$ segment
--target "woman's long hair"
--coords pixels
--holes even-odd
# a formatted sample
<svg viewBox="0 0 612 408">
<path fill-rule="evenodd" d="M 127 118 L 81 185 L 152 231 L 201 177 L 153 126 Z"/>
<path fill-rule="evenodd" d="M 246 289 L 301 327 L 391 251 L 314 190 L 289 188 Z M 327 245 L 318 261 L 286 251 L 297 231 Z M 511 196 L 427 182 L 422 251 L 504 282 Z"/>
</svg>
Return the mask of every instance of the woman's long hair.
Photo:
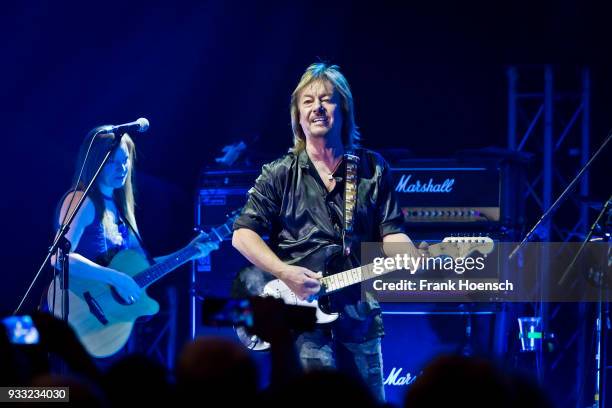
<svg viewBox="0 0 612 408">
<path fill-rule="evenodd" d="M 72 187 L 83 192 L 92 179 L 106 152 L 114 140 L 114 134 L 97 134 L 101 127 L 92 130 L 87 136 L 81 145 L 76 164 Z M 122 214 L 132 226 L 136 230 L 134 188 L 133 180 L 134 174 L 135 146 L 133 141 L 128 134 L 124 134 L 122 140 L 127 146 L 129 154 L 129 164 L 127 172 L 126 181 L 123 187 L 114 190 L 113 197 L 115 202 Z M 89 197 L 93 202 L 97 212 L 102 215 L 103 223 L 110 218 L 106 216 L 106 209 L 100 189 L 95 185 L 90 191 Z"/>
</svg>

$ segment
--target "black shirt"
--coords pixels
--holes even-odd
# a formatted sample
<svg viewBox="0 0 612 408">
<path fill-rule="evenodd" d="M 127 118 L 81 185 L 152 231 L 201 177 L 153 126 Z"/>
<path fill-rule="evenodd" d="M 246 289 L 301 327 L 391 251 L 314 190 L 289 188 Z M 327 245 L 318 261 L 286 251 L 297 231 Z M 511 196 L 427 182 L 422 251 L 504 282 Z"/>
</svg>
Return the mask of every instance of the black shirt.
<svg viewBox="0 0 612 408">
<path fill-rule="evenodd" d="M 269 236 L 271 249 L 284 261 L 298 260 L 329 244 L 342 244 L 344 197 L 344 180 L 345 166 L 342 162 L 334 174 L 337 181 L 333 190 L 329 193 L 305 150 L 296 154 L 290 153 L 262 167 L 262 172 L 249 192 L 247 202 L 233 229 L 248 228 L 263 236 Z M 355 211 L 352 253 L 359 259 L 361 242 L 380 242 L 385 235 L 404 232 L 404 220 L 395 195 L 388 165 L 380 155 L 370 150 L 358 149 L 355 153 L 360 157 L 357 189 L 358 197 Z M 377 303 L 372 298 L 366 302 L 358 302 L 353 310 L 348 310 L 335 325 L 340 337 L 344 337 L 349 341 L 362 341 L 379 336 L 384 333 Z M 362 327 L 349 320 L 360 320 Z"/>
</svg>

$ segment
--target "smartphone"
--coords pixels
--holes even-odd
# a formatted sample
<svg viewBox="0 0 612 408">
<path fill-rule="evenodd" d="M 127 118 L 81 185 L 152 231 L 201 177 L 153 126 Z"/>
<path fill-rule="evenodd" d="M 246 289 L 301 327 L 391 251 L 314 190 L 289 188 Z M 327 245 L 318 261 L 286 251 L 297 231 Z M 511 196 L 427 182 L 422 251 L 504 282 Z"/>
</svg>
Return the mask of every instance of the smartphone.
<svg viewBox="0 0 612 408">
<path fill-rule="evenodd" d="M 269 300 L 265 298 L 252 297 L 239 299 L 231 298 L 206 298 L 202 300 L 201 316 L 201 320 L 204 325 L 211 326 L 240 326 L 249 329 L 253 328 L 256 313 L 262 313 L 261 305 L 257 302 L 266 302 Z M 268 313 L 278 313 L 282 314 L 284 319 L 287 323 L 289 329 L 301 332 L 314 330 L 316 323 L 316 308 L 285 304 L 281 299 L 272 299 L 276 302 L 274 307 L 270 309 L 269 305 L 263 308 Z"/>
<path fill-rule="evenodd" d="M 6 329 L 9 339 L 12 344 L 26 345 L 37 344 L 39 343 L 39 333 L 31 317 L 26 315 L 24 316 L 12 316 L 2 319 L 2 322 Z"/>
<path fill-rule="evenodd" d="M 217 298 L 205 298 L 202 302 L 202 314 L 201 318 L 204 325 L 211 326 L 244 326 L 249 328 L 253 328 L 253 312 L 251 303 L 249 299 Z"/>
</svg>

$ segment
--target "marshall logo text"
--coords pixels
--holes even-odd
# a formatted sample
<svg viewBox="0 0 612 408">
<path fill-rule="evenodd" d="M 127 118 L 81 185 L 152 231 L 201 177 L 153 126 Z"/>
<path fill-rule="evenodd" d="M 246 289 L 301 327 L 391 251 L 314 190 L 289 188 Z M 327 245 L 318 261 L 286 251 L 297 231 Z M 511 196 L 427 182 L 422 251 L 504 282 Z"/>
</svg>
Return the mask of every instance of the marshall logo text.
<svg viewBox="0 0 612 408">
<path fill-rule="evenodd" d="M 451 193 L 455 182 L 455 178 L 448 178 L 440 183 L 434 183 L 433 178 L 430 178 L 427 183 L 417 179 L 411 182 L 412 174 L 403 174 L 395 189 L 396 192 L 403 193 Z"/>
<path fill-rule="evenodd" d="M 412 376 L 410 372 L 405 373 L 407 374 L 402 374 L 403 368 L 393 367 L 386 379 L 384 379 L 384 385 L 391 386 L 403 386 L 408 385 L 412 383 L 416 380 L 416 376 Z"/>
</svg>

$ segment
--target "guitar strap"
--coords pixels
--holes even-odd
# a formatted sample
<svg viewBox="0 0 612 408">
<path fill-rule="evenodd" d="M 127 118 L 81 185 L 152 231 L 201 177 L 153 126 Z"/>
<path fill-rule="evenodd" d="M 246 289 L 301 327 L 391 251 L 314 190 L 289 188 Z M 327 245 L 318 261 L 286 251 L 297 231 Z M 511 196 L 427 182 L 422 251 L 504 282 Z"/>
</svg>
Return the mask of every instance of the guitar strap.
<svg viewBox="0 0 612 408">
<path fill-rule="evenodd" d="M 345 190 L 344 193 L 344 227 L 342 235 L 343 245 L 343 252 L 345 256 L 350 255 L 354 229 L 354 214 L 357 198 L 358 172 L 360 157 L 355 154 L 355 151 L 351 150 L 345 154 L 346 162 Z"/>
<path fill-rule="evenodd" d="M 125 222 L 128 227 L 138 242 L 142 251 L 151 265 L 153 265 L 156 263 L 154 259 L 150 255 L 146 248 L 142 239 L 138 232 L 124 215 L 120 207 L 116 206 L 117 210 L 119 213 L 122 221 Z"/>
</svg>

